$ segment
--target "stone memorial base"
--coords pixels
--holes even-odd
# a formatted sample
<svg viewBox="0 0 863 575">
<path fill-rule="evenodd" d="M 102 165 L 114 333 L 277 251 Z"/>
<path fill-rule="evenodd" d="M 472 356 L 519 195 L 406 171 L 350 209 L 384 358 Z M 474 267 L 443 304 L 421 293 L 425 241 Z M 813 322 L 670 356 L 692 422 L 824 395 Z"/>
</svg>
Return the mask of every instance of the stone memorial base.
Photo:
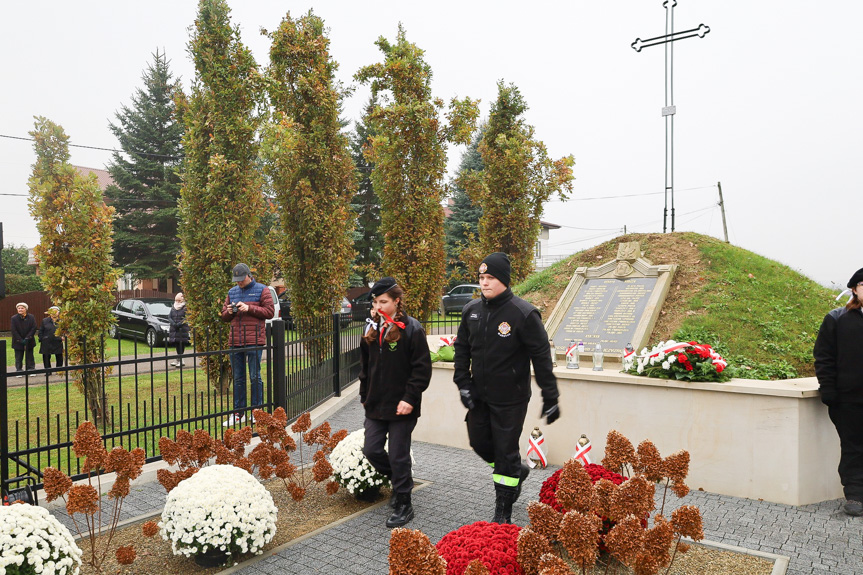
<svg viewBox="0 0 863 575">
<path fill-rule="evenodd" d="M 606 371 L 595 372 L 587 362 L 577 370 L 555 367 L 560 393 L 561 419 L 548 427 L 539 417 L 542 401 L 535 383 L 521 442 L 524 456 L 530 431 L 538 425 L 546 438 L 544 444 L 550 464 L 561 465 L 573 455 L 579 435 L 586 434 L 592 442 L 591 460 L 596 463 L 602 460 L 607 432 L 615 428 L 636 444 L 645 439 L 651 439 L 664 457 L 680 449 L 690 451 L 691 463 L 687 483 L 691 489 L 793 505 L 803 505 L 843 497 L 838 475 L 839 443 L 837 434 L 818 396 L 816 378 L 777 381 L 735 380 L 725 383 L 691 383 L 631 376 L 619 372 L 619 364 L 606 365 Z M 453 381 L 453 364 L 435 363 L 430 387 L 423 395 L 423 414 L 412 436 L 416 440 L 470 449 L 464 420 L 465 412 Z"/>
</svg>

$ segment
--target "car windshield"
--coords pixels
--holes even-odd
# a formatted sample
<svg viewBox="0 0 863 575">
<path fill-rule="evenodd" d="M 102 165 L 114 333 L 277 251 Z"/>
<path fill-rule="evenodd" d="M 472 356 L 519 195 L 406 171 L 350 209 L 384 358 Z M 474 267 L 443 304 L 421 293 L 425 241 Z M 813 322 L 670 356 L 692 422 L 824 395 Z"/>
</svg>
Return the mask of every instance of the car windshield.
<svg viewBox="0 0 863 575">
<path fill-rule="evenodd" d="M 164 302 L 149 302 L 146 304 L 151 314 L 157 316 L 168 317 L 171 308 L 171 304 Z"/>
</svg>

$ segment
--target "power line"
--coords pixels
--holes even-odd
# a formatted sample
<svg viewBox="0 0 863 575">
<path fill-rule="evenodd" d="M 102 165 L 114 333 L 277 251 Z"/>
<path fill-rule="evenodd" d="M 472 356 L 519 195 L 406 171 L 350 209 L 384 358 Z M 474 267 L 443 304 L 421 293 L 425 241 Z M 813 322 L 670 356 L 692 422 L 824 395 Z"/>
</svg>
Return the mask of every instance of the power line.
<svg viewBox="0 0 863 575">
<path fill-rule="evenodd" d="M 71 147 L 119 153 L 126 154 L 130 153 L 123 150 L 118 150 L 111 148 L 73 144 L 69 143 L 68 146 Z M 184 158 L 180 156 L 175 156 L 135 151 L 135 155 L 177 160 L 181 160 Z M 29 138 L 0 134 L 0 138 L 4 138 L 22 141 L 34 141 L 34 138 Z"/>
<path fill-rule="evenodd" d="M 582 198 L 570 198 L 566 200 L 550 200 L 546 203 L 564 203 L 570 201 L 586 201 L 593 200 L 616 199 L 664 194 L 665 190 L 658 192 L 637 193 L 609 196 L 601 196 Z M 702 186 L 675 190 L 678 192 L 713 188 L 717 186 L 712 185 L 710 186 Z"/>
</svg>

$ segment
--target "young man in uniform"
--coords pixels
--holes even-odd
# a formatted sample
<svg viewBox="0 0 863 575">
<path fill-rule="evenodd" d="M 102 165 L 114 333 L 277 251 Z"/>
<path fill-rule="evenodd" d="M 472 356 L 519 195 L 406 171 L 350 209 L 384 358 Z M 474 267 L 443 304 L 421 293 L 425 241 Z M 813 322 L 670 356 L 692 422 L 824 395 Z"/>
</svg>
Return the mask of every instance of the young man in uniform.
<svg viewBox="0 0 863 575">
<path fill-rule="evenodd" d="M 548 338 L 538 310 L 531 304 L 515 296 L 509 288 L 511 269 L 509 260 L 505 253 L 495 252 L 485 258 L 478 269 L 482 297 L 465 304 L 455 344 L 455 367 L 454 380 L 459 389 L 462 402 L 468 410 L 466 421 L 470 443 L 474 451 L 492 467 L 496 498 L 494 523 L 511 523 L 512 504 L 518 499 L 530 469 L 521 461 L 519 443 L 531 393 L 531 361 L 543 399 L 542 415 L 550 425 L 559 417 L 558 390 L 551 360 Z"/>
</svg>

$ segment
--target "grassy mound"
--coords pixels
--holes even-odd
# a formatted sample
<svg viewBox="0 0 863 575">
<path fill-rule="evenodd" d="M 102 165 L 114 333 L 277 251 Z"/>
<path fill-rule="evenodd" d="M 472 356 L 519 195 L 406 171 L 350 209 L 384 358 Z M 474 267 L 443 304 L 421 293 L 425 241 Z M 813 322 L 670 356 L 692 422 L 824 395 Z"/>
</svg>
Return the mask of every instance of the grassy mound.
<svg viewBox="0 0 863 575">
<path fill-rule="evenodd" d="M 514 292 L 539 307 L 545 318 L 550 314 L 577 267 L 594 267 L 615 258 L 620 242 L 639 241 L 645 259 L 656 265 L 677 263 L 679 267 L 648 345 L 672 338 L 678 341 L 695 340 L 713 345 L 727 360 L 734 376 L 755 379 L 782 379 L 814 375 L 812 348 L 821 322 L 828 311 L 839 305 L 834 299 L 836 293 L 782 264 L 708 236 L 687 232 L 667 234 L 628 234 L 576 254 L 532 276 L 514 288 Z"/>
</svg>

